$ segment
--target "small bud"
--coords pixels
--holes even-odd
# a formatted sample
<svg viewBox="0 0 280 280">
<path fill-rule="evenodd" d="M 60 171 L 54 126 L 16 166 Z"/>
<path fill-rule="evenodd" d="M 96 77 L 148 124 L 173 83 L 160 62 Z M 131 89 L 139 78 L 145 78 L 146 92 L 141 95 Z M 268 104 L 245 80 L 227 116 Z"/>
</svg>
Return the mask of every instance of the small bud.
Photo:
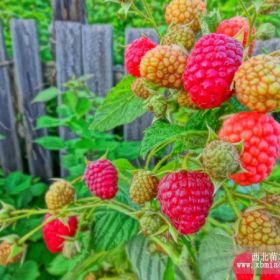
<svg viewBox="0 0 280 280">
<path fill-rule="evenodd" d="M 274 38 L 276 33 L 276 29 L 274 25 L 270 23 L 265 23 L 261 25 L 260 26 L 256 35 L 258 39 L 264 40 L 268 40 Z"/>
<path fill-rule="evenodd" d="M 71 259 L 77 255 L 80 250 L 79 251 L 79 246 L 77 241 L 75 240 L 65 240 L 63 245 L 63 249 L 62 253 L 65 258 L 67 259 Z"/>
</svg>

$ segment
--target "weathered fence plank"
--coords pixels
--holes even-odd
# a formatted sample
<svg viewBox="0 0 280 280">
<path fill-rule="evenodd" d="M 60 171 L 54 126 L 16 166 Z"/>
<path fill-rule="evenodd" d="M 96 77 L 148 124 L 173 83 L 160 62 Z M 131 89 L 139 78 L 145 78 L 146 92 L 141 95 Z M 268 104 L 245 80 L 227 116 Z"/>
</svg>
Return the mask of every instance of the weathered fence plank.
<svg viewBox="0 0 280 280">
<path fill-rule="evenodd" d="M 144 130 L 151 124 L 152 118 L 152 114 L 148 113 L 145 114 L 145 115 L 139 118 L 132 123 L 124 126 L 124 139 L 130 141 L 137 141 L 142 139 Z M 153 40 L 154 42 L 158 42 L 158 37 L 156 33 L 153 29 L 143 28 L 127 28 L 126 31 L 125 36 L 126 46 L 134 40 L 144 35 L 149 38 Z"/>
<path fill-rule="evenodd" d="M 53 17 L 54 21 L 74 21 L 84 23 L 86 23 L 86 5 L 85 0 L 52 0 Z"/>
<path fill-rule="evenodd" d="M 0 66 L 0 130 L 0 134 L 4 136 L 4 140 L 0 140 L 0 164 L 6 174 L 11 171 L 22 170 L 22 164 L 21 155 L 18 138 L 16 130 L 16 119 L 14 110 L 13 106 L 12 95 L 10 86 L 10 82 L 8 70 L 7 65 L 5 66 Z M 0 63 L 4 63 L 7 59 L 3 33 L 3 28 L 0 22 Z"/>
<path fill-rule="evenodd" d="M 37 37 L 37 33 L 35 21 L 31 20 L 12 20 L 11 25 L 11 31 L 13 42 L 13 48 L 15 72 L 18 98 L 19 102 L 19 107 L 22 114 L 27 155 L 29 166 L 29 170 L 32 175 L 38 176 L 45 180 L 49 179 L 52 175 L 52 165 L 50 152 L 33 142 L 36 138 L 47 135 L 47 130 L 45 129 L 36 130 L 35 127 L 37 118 L 45 113 L 43 104 L 33 104 L 31 102 L 42 88 L 43 84 L 42 79 L 42 73 L 39 55 L 39 47 Z"/>
<path fill-rule="evenodd" d="M 113 31 L 111 25 L 82 25 L 82 36 L 83 58 L 83 75 L 92 75 L 92 78 L 88 82 L 89 87 L 97 96 L 104 97 L 113 86 L 113 49 L 112 51 L 113 43 Z"/>
<path fill-rule="evenodd" d="M 267 40 L 261 41 L 263 40 L 258 40 L 256 43 L 256 45 L 254 51 L 254 55 L 257 55 L 263 53 L 269 53 L 274 51 L 278 49 L 280 49 L 280 40 L 279 38 L 275 38 L 273 39 Z"/>
<path fill-rule="evenodd" d="M 81 24 L 79 23 L 69 22 L 55 21 L 56 39 L 56 59 L 57 81 L 57 86 L 61 92 L 64 90 L 64 83 L 75 77 L 77 78 L 83 75 L 82 58 L 82 39 Z M 75 137 L 66 127 L 61 127 L 59 131 L 60 137 L 66 140 Z M 61 175 L 65 177 L 66 173 L 62 165 L 63 152 L 61 152 Z M 61 98 L 59 95 L 58 102 L 61 105 Z"/>
</svg>

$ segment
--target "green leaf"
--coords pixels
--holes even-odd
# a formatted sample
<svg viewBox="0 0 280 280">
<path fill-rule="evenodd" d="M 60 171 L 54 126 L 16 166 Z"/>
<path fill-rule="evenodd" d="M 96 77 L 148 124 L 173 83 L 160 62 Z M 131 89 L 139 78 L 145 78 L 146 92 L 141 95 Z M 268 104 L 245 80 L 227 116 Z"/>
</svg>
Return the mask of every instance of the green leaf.
<svg viewBox="0 0 280 280">
<path fill-rule="evenodd" d="M 37 138 L 34 142 L 49 150 L 60 150 L 65 148 L 65 144 L 64 140 L 58 137 L 54 136 L 43 136 L 45 137 Z"/>
<path fill-rule="evenodd" d="M 96 223 L 93 232 L 94 235 L 93 242 L 94 249 L 97 251 L 104 251 L 109 250 L 122 245 L 126 242 L 132 237 L 138 233 L 139 229 L 138 223 L 133 219 L 121 213 L 117 212 L 113 210 L 105 210 L 107 211 L 102 211 L 98 214 L 96 218 Z"/>
<path fill-rule="evenodd" d="M 167 263 L 164 274 L 163 279 L 164 280 L 175 280 L 175 272 L 174 265 L 170 257 L 169 256 Z"/>
<path fill-rule="evenodd" d="M 42 116 L 37 119 L 36 129 L 45 128 L 56 127 L 63 126 L 66 122 L 67 124 L 68 119 L 62 119 L 56 118 L 49 116 Z"/>
<path fill-rule="evenodd" d="M 12 280 L 22 280 L 24 279 L 33 280 L 37 279 L 40 275 L 40 272 L 37 263 L 33 261 L 25 261 L 23 265 L 18 268 L 13 276 Z"/>
<path fill-rule="evenodd" d="M 137 168 L 131 164 L 127 159 L 117 159 L 113 161 L 114 166 L 118 169 L 119 172 L 124 172 L 128 170 L 134 170 Z"/>
<path fill-rule="evenodd" d="M 0 135 L 0 140 L 4 140 L 5 138 L 5 136 L 1 134 Z"/>
<path fill-rule="evenodd" d="M 76 107 L 78 100 L 78 98 L 76 92 L 72 91 L 68 91 L 66 92 L 62 95 L 63 101 L 63 103 L 71 109 L 71 111 L 75 112 Z"/>
<path fill-rule="evenodd" d="M 34 99 L 32 102 L 34 103 L 37 102 L 46 102 L 53 99 L 54 98 L 58 96 L 59 92 L 59 90 L 58 89 L 54 87 L 51 87 L 47 89 L 40 92 L 39 93 Z"/>
<path fill-rule="evenodd" d="M 165 256 L 161 256 L 157 254 L 153 255 L 149 253 L 148 248 L 149 247 L 148 240 L 143 237 L 142 235 L 138 235 L 128 242 L 126 248 L 129 259 L 132 265 L 133 270 L 137 275 L 139 279 L 144 280 L 162 280 L 166 271 L 167 259 L 169 259 Z M 179 280 L 190 280 L 191 278 L 183 273 L 176 267 L 176 274 L 174 277 L 174 279 Z M 164 278 L 172 280 L 173 278 Z"/>
<path fill-rule="evenodd" d="M 78 117 L 82 117 L 83 116 L 87 113 L 88 113 L 92 106 L 92 102 L 87 98 L 81 97 L 78 99 L 78 102 L 76 106 L 76 113 Z"/>
<path fill-rule="evenodd" d="M 234 258 L 234 243 L 232 237 L 227 235 L 221 230 L 215 230 L 211 232 L 203 239 L 199 249 L 198 264 L 199 270 L 200 268 L 201 279 L 206 280 L 216 280 L 227 279 L 227 276 L 230 274 L 232 266 L 232 262 Z"/>
<path fill-rule="evenodd" d="M 144 114 L 146 110 L 145 111 L 144 105 L 142 100 L 136 97 L 132 94 L 131 89 L 131 85 L 134 80 L 134 78 L 130 76 L 127 76 L 115 87 L 111 90 L 101 106 L 97 110 L 94 120 L 92 124 L 92 128 L 101 131 L 106 131 L 120 125 L 129 123 L 133 121 L 137 118 Z"/>
<path fill-rule="evenodd" d="M 14 195 L 19 193 L 31 187 L 32 177 L 24 174 L 20 172 L 12 172 L 14 173 L 10 173 L 8 177 L 5 180 L 5 186 L 7 191 L 10 195 Z"/>
<path fill-rule="evenodd" d="M 153 125 L 146 129 L 144 134 L 144 138 L 142 142 L 140 154 L 144 157 L 151 150 L 157 146 L 172 139 L 176 137 L 178 141 L 178 137 L 186 134 L 186 128 L 175 125 L 172 125 L 163 121 L 157 121 L 152 124 Z"/>
<path fill-rule="evenodd" d="M 45 193 L 48 187 L 43 183 L 36 183 L 38 184 L 33 184 L 30 188 L 30 190 L 34 197 L 35 196 L 39 196 Z"/>
</svg>

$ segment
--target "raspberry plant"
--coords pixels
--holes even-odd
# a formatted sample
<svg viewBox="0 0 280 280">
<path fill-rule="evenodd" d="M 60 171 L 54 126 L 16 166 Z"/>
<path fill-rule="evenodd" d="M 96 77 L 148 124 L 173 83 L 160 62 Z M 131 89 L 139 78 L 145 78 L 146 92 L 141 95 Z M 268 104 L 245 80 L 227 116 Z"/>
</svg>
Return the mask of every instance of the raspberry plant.
<svg viewBox="0 0 280 280">
<path fill-rule="evenodd" d="M 33 209 L 25 208 L 17 209 L 8 203 L 2 203 L 0 222 L 3 229 L 30 217 L 44 215 L 40 224 L 21 236 L 5 235 L 0 246 L 0 261 L 5 265 L 24 259 L 33 236 L 41 231 L 47 248 L 52 253 L 59 253 L 72 262 L 73 269 L 64 275 L 62 279 L 105 279 L 149 279 L 196 279 L 209 280 L 244 279 L 241 271 L 236 271 L 236 260 L 251 256 L 247 251 L 262 250 L 279 250 L 280 245 L 279 176 L 280 169 L 276 163 L 280 147 L 280 126 L 270 113 L 277 112 L 280 86 L 279 78 L 279 52 L 252 57 L 255 41 L 265 32 L 259 32 L 254 25 L 259 14 L 273 11 L 278 2 L 266 1 L 250 5 L 240 0 L 242 15 L 221 22 L 218 11 L 206 11 L 206 4 L 200 0 L 172 0 L 166 7 L 165 14 L 167 33 L 162 32 L 153 17 L 152 8 L 147 1 L 114 0 L 121 8 L 122 13 L 140 16 L 154 27 L 161 39 L 158 45 L 144 36 L 126 47 L 125 58 L 126 69 L 129 74 L 101 101 L 86 89 L 84 78 L 68 83 L 58 110 L 60 118 L 44 116 L 38 120 L 38 128 L 66 126 L 78 137 L 65 142 L 55 137 L 38 139 L 37 143 L 54 150 L 64 149 L 64 168 L 68 169 L 69 177 L 57 180 L 50 186 L 44 198 L 47 208 Z M 105 132 L 133 121 L 148 111 L 154 113 L 154 120 L 144 133 L 142 143 L 122 143 L 118 137 Z M 35 101 L 46 101 L 58 95 L 57 89 L 39 94 Z M 126 154 L 129 149 L 137 149 L 139 144 L 144 164 L 139 165 L 128 160 L 135 160 L 137 152 Z M 266 279 L 268 271 L 255 271 L 262 279 Z M 247 276 L 251 277 L 255 272 L 250 270 Z"/>
</svg>

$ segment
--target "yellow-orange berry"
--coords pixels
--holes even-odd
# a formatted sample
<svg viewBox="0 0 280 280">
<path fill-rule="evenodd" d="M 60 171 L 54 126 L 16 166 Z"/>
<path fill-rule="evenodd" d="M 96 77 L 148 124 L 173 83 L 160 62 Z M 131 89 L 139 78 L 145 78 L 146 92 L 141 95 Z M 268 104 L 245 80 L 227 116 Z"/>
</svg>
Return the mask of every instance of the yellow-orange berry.
<svg viewBox="0 0 280 280">
<path fill-rule="evenodd" d="M 48 208 L 50 210 L 56 210 L 61 208 L 73 202 L 74 201 L 75 191 L 71 184 L 66 181 L 62 180 L 58 180 L 51 185 L 48 191 L 45 196 L 45 200 Z"/>
<path fill-rule="evenodd" d="M 162 45 L 155 48 L 147 52 L 143 58 L 141 62 L 140 68 L 141 76 L 149 81 L 153 83 L 167 88 L 171 88 L 180 89 L 182 86 L 182 76 L 187 60 L 187 52 L 182 48 L 178 46 L 172 45 Z"/>
<path fill-rule="evenodd" d="M 246 106 L 253 111 L 262 112 L 270 112 L 275 110 L 280 107 L 280 59 L 278 58 L 267 55 L 258 55 L 260 56 L 253 57 L 247 61 L 243 63 L 235 74 L 235 78 L 236 96 L 240 103 Z"/>
<path fill-rule="evenodd" d="M 6 266 L 10 264 L 18 262 L 21 259 L 22 255 L 23 254 L 19 254 L 11 258 L 8 257 L 10 256 L 12 249 L 13 245 L 6 241 L 3 241 L 0 245 L 0 265 L 2 266 Z"/>
<path fill-rule="evenodd" d="M 136 96 L 142 99 L 147 99 L 150 95 L 149 91 L 145 88 L 144 79 L 142 78 L 137 78 L 133 83 L 131 87 L 132 91 L 134 94 Z"/>
<path fill-rule="evenodd" d="M 182 107 L 183 107 L 191 109 L 198 109 L 198 106 L 194 103 L 193 103 L 189 94 L 189 93 L 184 90 L 182 90 L 178 92 L 178 100 L 177 98 L 178 104 Z"/>
<path fill-rule="evenodd" d="M 239 223 L 239 227 L 236 236 L 236 240 L 237 244 L 243 247 L 253 248 L 256 247 L 267 250 L 271 249 L 280 248 L 280 220 L 271 215 L 268 211 L 264 210 L 252 210 L 252 209 L 244 212 Z"/>
<path fill-rule="evenodd" d="M 172 0 L 169 4 L 166 9 L 165 16 L 166 22 L 169 24 L 173 23 L 180 24 L 189 24 L 191 29 L 195 32 L 197 32 L 200 30 L 199 15 L 201 14 L 205 14 L 206 12 L 206 6 L 204 2 L 200 0 Z"/>
</svg>

